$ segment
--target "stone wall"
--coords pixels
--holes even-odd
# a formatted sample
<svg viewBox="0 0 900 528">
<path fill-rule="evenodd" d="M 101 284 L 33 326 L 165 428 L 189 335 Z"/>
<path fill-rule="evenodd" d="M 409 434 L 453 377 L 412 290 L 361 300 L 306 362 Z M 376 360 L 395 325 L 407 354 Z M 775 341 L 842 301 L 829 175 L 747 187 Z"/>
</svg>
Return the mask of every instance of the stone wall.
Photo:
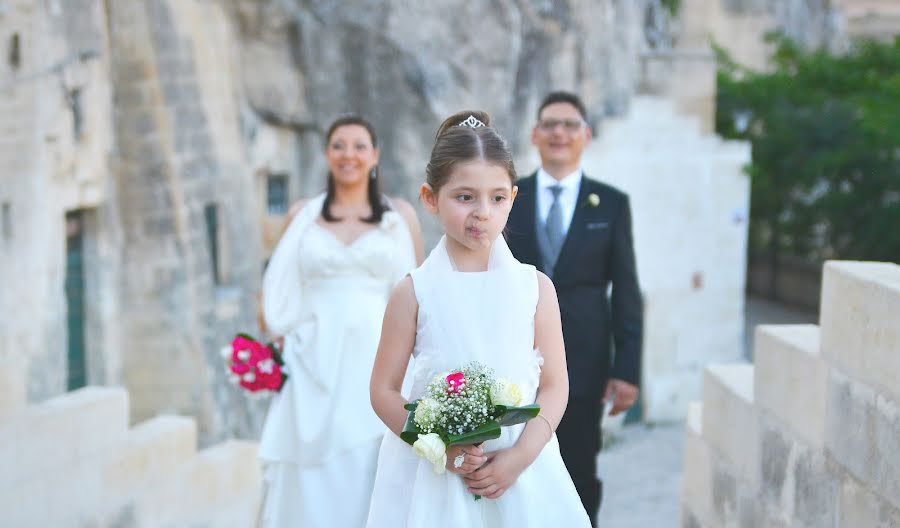
<svg viewBox="0 0 900 528">
<path fill-rule="evenodd" d="M 26 405 L 18 374 L 5 369 L 0 374 L 0 505 L 3 511 L 3 525 L 20 528 L 105 526 L 158 527 L 206 526 L 213 527 L 253 526 L 257 518 L 262 490 L 261 473 L 256 456 L 256 443 L 231 440 L 197 452 L 198 427 L 192 418 L 163 414 L 129 428 L 128 395 L 122 388 L 87 387 L 32 405 Z"/>
<path fill-rule="evenodd" d="M 750 526 L 845 527 L 900 526 L 900 391 L 896 390 L 900 369 L 900 266 L 884 263 L 830 262 L 825 265 L 819 325 L 759 326 L 756 333 L 755 364 L 718 365 L 707 368 L 702 403 L 692 404 L 686 435 L 681 525 L 685 527 Z"/>
<path fill-rule="evenodd" d="M 550 89 L 569 89 L 581 92 L 596 119 L 624 112 L 636 81 L 637 55 L 643 44 L 641 29 L 642 2 L 620 0 L 548 2 L 457 2 L 442 0 L 427 3 L 390 0 L 374 4 L 359 0 L 339 4 L 301 1 L 237 0 L 228 3 L 237 23 L 241 63 L 241 80 L 250 114 L 251 144 L 278 135 L 280 147 L 267 155 L 259 168 L 267 172 L 266 164 L 289 165 L 291 201 L 324 188 L 323 132 L 334 116 L 351 111 L 362 113 L 375 124 L 382 146 L 381 164 L 388 191 L 409 198 L 416 198 L 436 128 L 446 115 L 466 107 L 489 110 L 521 160 L 527 159 L 530 130 L 539 101 Z M 531 168 L 520 162 L 521 171 Z"/>
<path fill-rule="evenodd" d="M 28 399 L 36 402 L 65 391 L 72 372 L 66 289 L 67 236 L 79 231 L 84 307 L 77 326 L 84 330 L 86 383 L 127 385 L 132 391 L 132 416 L 140 420 L 165 410 L 197 415 L 204 442 L 217 436 L 255 434 L 263 418 L 262 405 L 252 405 L 226 385 L 217 350 L 236 329 L 256 330 L 256 298 L 262 266 L 258 198 L 250 170 L 241 122 L 242 104 L 236 79 L 231 21 L 224 10 L 214 2 L 108 2 L 90 0 L 39 2 L 22 0 L 1 3 L 0 24 L 4 61 L 0 66 L 0 168 L 0 211 L 2 224 L 0 308 L 7 314 L 0 325 L 4 362 L 27 374 Z M 207 211 L 215 212 L 215 244 L 210 234 Z M 213 271 L 213 249 L 219 272 Z"/>
<path fill-rule="evenodd" d="M 263 413 L 250 411 L 227 386 L 217 351 L 235 330 L 255 330 L 255 299 L 261 273 L 258 203 L 240 132 L 238 93 L 232 81 L 235 73 L 230 58 L 235 56 L 229 21 L 217 4 L 209 2 L 125 1 L 109 4 L 111 55 L 116 146 L 117 197 L 110 205 L 120 211 L 123 233 L 122 297 L 128 300 L 119 316 L 128 339 L 123 379 L 133 396 L 133 414 L 142 419 L 166 409 L 195 415 L 204 434 L 248 433 L 258 428 Z"/>
<path fill-rule="evenodd" d="M 0 272 L 3 278 L 0 307 L 5 315 L 0 324 L 4 361 L 27 374 L 28 397 L 37 400 L 66 390 L 66 304 L 64 292 L 67 230 L 75 226 L 66 222 L 66 212 L 83 210 L 84 259 L 93 261 L 85 278 L 92 300 L 86 331 L 99 350 L 116 350 L 116 331 L 99 332 L 97 322 L 110 319 L 117 308 L 113 294 L 98 285 L 115 283 L 116 273 L 106 264 L 117 259 L 109 251 L 117 229 L 94 229 L 90 227 L 106 215 L 98 209 L 108 196 L 110 181 L 108 157 L 111 146 L 110 121 L 111 107 L 108 58 L 105 54 L 106 21 L 101 2 L 87 1 L 39 4 L 29 1 L 4 2 L 0 21 L 3 55 L 0 71 L 0 205 L 2 209 L 2 241 L 0 245 Z M 100 382 L 116 375 L 120 361 L 118 353 L 96 354 L 89 362 L 89 377 Z"/>
<path fill-rule="evenodd" d="M 749 199 L 749 180 L 742 169 L 750 158 L 749 145 L 741 142 L 727 142 L 701 130 L 700 120 L 679 114 L 673 101 L 641 96 L 634 99 L 626 117 L 605 121 L 583 159 L 586 173 L 628 192 L 631 200 L 636 257 L 645 305 L 645 323 L 642 402 L 644 418 L 650 421 L 684 419 L 688 403 L 699 396 L 703 367 L 708 363 L 740 359 L 743 335 L 744 277 Z"/>
</svg>

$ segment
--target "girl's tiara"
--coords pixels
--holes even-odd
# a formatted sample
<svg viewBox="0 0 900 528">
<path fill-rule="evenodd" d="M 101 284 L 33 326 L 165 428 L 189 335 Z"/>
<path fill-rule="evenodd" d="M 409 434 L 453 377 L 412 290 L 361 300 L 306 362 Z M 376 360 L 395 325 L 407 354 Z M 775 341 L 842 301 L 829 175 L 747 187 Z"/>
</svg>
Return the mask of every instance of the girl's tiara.
<svg viewBox="0 0 900 528">
<path fill-rule="evenodd" d="M 472 115 L 469 115 L 464 121 L 460 122 L 457 126 L 466 126 L 472 128 L 477 128 L 486 126 L 483 122 L 479 120 Z"/>
</svg>

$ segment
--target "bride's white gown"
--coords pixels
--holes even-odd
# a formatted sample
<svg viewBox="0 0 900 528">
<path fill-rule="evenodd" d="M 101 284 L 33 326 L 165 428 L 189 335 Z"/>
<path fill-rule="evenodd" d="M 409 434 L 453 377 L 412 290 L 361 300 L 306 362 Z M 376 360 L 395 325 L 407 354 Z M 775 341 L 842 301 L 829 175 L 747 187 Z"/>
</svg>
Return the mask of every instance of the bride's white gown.
<svg viewBox="0 0 900 528">
<path fill-rule="evenodd" d="M 422 266 L 411 273 L 418 305 L 417 326 L 410 400 L 420 397 L 426 385 L 436 374 L 460 368 L 470 361 L 478 361 L 492 368 L 496 376 L 509 378 L 521 386 L 523 405 L 535 402 L 542 360 L 534 348 L 534 319 L 538 298 L 538 285 L 535 267 L 518 263 L 501 236 L 494 244 L 487 272 L 455 272 L 443 238 Z M 543 528 L 557 526 L 569 528 L 590 527 L 590 522 L 560 455 L 557 439 L 554 435 L 537 458 L 500 498 L 475 501 L 459 476 L 451 473 L 435 474 L 431 463 L 413 454 L 411 447 L 391 432 L 387 432 L 381 445 L 377 474 L 367 526 L 371 528 Z M 484 450 L 490 452 L 514 445 L 525 426 L 504 427 L 500 438 L 485 443 Z"/>
<path fill-rule="evenodd" d="M 265 527 L 360 527 L 365 524 L 376 468 L 377 450 L 385 428 L 371 408 L 368 389 L 374 357 L 380 337 L 384 309 L 392 287 L 416 264 L 409 231 L 401 217 L 394 211 L 386 212 L 380 225 L 346 245 L 315 221 L 321 209 L 322 197 L 312 200 L 293 220 L 269 263 L 263 285 L 266 320 L 274 334 L 285 335 L 285 359 L 291 376 L 281 392 L 272 401 L 262 435 L 259 455 L 264 464 L 265 498 L 261 516 Z"/>
</svg>

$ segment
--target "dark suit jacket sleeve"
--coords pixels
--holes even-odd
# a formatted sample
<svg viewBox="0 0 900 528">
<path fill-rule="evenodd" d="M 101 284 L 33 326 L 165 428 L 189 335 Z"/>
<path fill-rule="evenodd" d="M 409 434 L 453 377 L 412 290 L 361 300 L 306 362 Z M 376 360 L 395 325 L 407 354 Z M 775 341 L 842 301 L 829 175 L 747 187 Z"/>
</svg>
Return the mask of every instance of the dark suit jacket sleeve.
<svg viewBox="0 0 900 528">
<path fill-rule="evenodd" d="M 611 371 L 611 377 L 623 380 L 636 385 L 640 385 L 643 315 L 643 304 L 636 270 L 629 200 L 626 195 L 615 223 L 612 245 L 611 266 L 612 291 L 611 298 L 613 333 L 615 348 L 615 357 Z"/>
</svg>

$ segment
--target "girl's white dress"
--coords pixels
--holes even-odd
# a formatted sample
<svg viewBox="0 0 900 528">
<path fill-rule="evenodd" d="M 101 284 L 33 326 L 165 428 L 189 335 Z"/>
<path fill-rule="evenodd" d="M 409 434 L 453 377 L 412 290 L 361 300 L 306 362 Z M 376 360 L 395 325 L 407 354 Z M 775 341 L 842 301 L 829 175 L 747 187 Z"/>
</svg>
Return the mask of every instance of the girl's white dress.
<svg viewBox="0 0 900 528">
<path fill-rule="evenodd" d="M 265 498 L 260 517 L 265 527 L 360 527 L 365 524 L 376 469 L 377 449 L 386 428 L 371 408 L 368 387 L 387 300 L 394 284 L 416 265 L 409 229 L 396 211 L 385 212 L 381 224 L 347 246 L 316 222 L 325 197 L 319 195 L 297 214 L 276 248 L 263 280 L 264 311 L 271 333 L 285 336 L 285 359 L 290 377 L 281 392 L 273 398 L 262 434 L 259 455 L 264 464 Z"/>
<path fill-rule="evenodd" d="M 538 298 L 538 282 L 535 268 L 516 261 L 502 236 L 494 243 L 488 269 L 484 272 L 456 272 L 442 239 L 420 268 L 411 273 L 418 305 L 418 319 L 409 400 L 418 398 L 434 375 L 460 368 L 470 361 L 478 361 L 492 368 L 497 377 L 506 377 L 519 384 L 523 394 L 523 405 L 535 402 L 542 359 L 534 347 L 534 319 Z M 538 457 L 500 498 L 475 501 L 457 474 L 435 474 L 431 463 L 415 455 L 410 446 L 389 431 L 382 441 L 367 526 L 371 528 L 413 528 L 464 527 L 469 528 L 590 527 L 590 522 L 562 460 L 555 434 Z M 524 425 L 503 428 L 501 438 L 485 443 L 484 448 L 488 452 L 511 447 L 524 429 Z"/>
</svg>

